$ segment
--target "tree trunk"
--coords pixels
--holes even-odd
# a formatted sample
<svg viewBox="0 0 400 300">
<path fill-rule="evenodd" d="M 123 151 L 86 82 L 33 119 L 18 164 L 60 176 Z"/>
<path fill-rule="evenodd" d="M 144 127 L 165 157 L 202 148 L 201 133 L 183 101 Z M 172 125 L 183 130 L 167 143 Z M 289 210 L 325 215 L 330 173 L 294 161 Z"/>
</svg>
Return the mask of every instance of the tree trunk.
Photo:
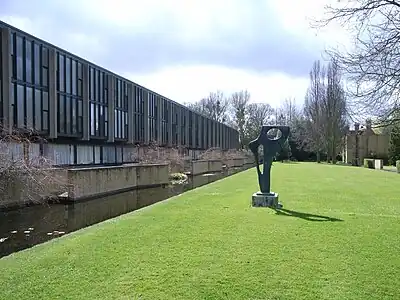
<svg viewBox="0 0 400 300">
<path fill-rule="evenodd" d="M 317 151 L 316 156 L 317 154 L 317 163 L 321 163 L 320 151 Z"/>
<path fill-rule="evenodd" d="M 327 152 L 326 163 L 328 163 L 329 165 L 330 161 L 330 151 L 329 142 L 327 148 Z"/>
<path fill-rule="evenodd" d="M 334 137 L 332 144 L 332 164 L 336 164 L 336 140 Z"/>
</svg>

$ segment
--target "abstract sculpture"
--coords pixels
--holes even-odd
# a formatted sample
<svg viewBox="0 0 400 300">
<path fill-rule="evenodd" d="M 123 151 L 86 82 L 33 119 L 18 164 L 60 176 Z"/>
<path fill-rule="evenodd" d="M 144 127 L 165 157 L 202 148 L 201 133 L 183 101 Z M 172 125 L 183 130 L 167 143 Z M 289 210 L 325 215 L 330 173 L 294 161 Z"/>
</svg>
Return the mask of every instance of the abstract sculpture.
<svg viewBox="0 0 400 300">
<path fill-rule="evenodd" d="M 259 192 L 253 194 L 252 199 L 252 206 L 259 206 L 277 208 L 282 208 L 282 205 L 278 201 L 278 194 L 270 191 L 270 172 L 273 160 L 276 154 L 282 149 L 288 138 L 291 129 L 287 126 L 273 126 L 263 125 L 259 137 L 249 143 L 249 147 L 255 158 L 260 190 Z M 261 144 L 263 147 L 263 172 L 260 171 L 258 150 Z"/>
</svg>

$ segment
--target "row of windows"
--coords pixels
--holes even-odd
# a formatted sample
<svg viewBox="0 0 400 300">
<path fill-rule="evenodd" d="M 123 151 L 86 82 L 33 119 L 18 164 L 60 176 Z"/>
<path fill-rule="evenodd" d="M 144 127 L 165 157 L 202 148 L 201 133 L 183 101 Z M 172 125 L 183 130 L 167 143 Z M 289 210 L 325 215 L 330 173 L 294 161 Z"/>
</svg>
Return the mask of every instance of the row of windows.
<svg viewBox="0 0 400 300">
<path fill-rule="evenodd" d="M 85 66 L 79 59 L 57 50 L 55 60 L 56 84 L 56 97 L 53 101 L 57 103 L 57 130 L 60 135 L 81 137 L 83 133 L 83 114 L 87 111 L 89 119 L 89 133 L 91 137 L 108 138 L 109 132 L 109 116 L 114 117 L 114 139 L 128 140 L 128 131 L 132 129 L 135 142 L 144 140 L 145 125 L 149 127 L 150 139 L 160 140 L 165 144 L 170 138 L 175 145 L 179 142 L 183 145 L 188 144 L 195 147 L 202 147 L 209 143 L 220 144 L 227 139 L 222 139 L 223 133 L 237 133 L 233 131 L 221 129 L 228 128 L 219 126 L 192 112 L 184 113 L 185 109 L 180 106 L 120 78 L 112 77 L 113 82 L 109 81 L 111 75 L 89 64 L 85 70 Z M 12 75 L 11 100 L 14 110 L 14 125 L 20 128 L 30 128 L 44 133 L 49 131 L 49 46 L 14 32 L 10 36 Z M 128 104 L 130 100 L 133 105 L 133 124 L 129 128 L 128 119 Z M 85 92 L 89 99 L 89 104 L 86 110 L 83 106 L 83 100 Z M 109 100 L 114 102 L 114 109 L 112 113 L 108 111 Z M 145 123 L 144 112 L 148 110 L 149 118 Z M 211 137 L 207 136 L 206 132 L 211 132 Z M 110 84 L 114 85 L 111 94 Z M 212 130 L 206 130 L 210 125 Z M 2 87 L 0 76 L 0 90 Z M 86 87 L 84 80 L 88 80 Z"/>
<path fill-rule="evenodd" d="M 48 92 L 23 85 L 14 83 L 11 88 L 11 105 L 13 105 L 14 117 L 14 125 L 20 128 L 25 128 L 39 132 L 46 132 L 49 128 L 49 103 Z"/>
<path fill-rule="evenodd" d="M 77 98 L 58 94 L 57 98 L 58 104 L 58 134 L 65 134 L 71 136 L 81 136 L 83 131 L 83 114 L 82 99 Z"/>
<path fill-rule="evenodd" d="M 20 128 L 25 128 L 34 129 L 38 131 L 48 131 L 49 113 L 48 92 L 44 92 L 38 89 L 34 89 L 23 85 L 14 84 L 13 89 L 15 97 L 15 115 L 16 125 Z M 73 135 L 82 135 L 83 127 L 83 115 L 82 100 L 77 98 L 62 95 L 58 95 L 58 108 L 59 112 L 58 125 L 59 133 Z M 93 136 L 108 136 L 108 107 L 99 104 L 91 103 L 89 108 L 90 114 L 90 134 Z M 127 136 L 128 128 L 128 120 L 127 113 L 120 110 L 114 110 L 116 138 L 122 138 Z M 192 146 L 197 147 L 207 143 L 206 139 L 201 140 L 208 135 L 202 134 L 200 137 L 200 126 L 204 124 L 205 119 L 202 119 L 203 124 L 195 125 L 195 135 L 193 136 L 189 130 L 189 137 L 196 138 Z M 206 122 L 206 129 L 211 125 L 211 144 L 216 145 L 221 144 L 222 136 L 220 127 L 214 135 L 213 128 L 218 126 L 213 122 Z M 144 136 L 143 115 L 139 120 L 135 120 L 135 135 L 141 138 L 137 140 L 142 140 Z M 150 120 L 150 129 L 154 127 L 154 131 L 150 130 L 150 138 L 158 141 L 158 131 L 155 120 Z M 162 142 L 165 143 L 168 139 L 167 123 L 164 121 L 161 127 L 162 133 Z M 173 142 L 177 142 L 177 126 L 175 125 L 172 132 Z M 186 144 L 186 128 L 182 126 L 182 143 Z M 217 141 L 213 140 L 218 137 Z M 192 145 L 193 141 L 189 140 Z"/>
<path fill-rule="evenodd" d="M 12 67 L 12 78 L 16 81 L 24 82 L 28 85 L 34 85 L 48 88 L 48 73 L 49 61 L 48 48 L 34 41 L 33 41 L 14 33 L 10 37 Z"/>
<path fill-rule="evenodd" d="M 57 92 L 63 93 L 78 97 L 83 97 L 83 68 L 81 63 L 76 60 L 69 57 L 60 53 L 57 53 L 57 64 L 56 68 L 57 76 Z"/>
<path fill-rule="evenodd" d="M 127 111 L 128 109 L 128 96 L 129 94 L 128 83 L 124 81 L 117 78 L 115 80 L 115 96 L 114 94 L 115 100 L 115 108 L 122 109 Z"/>
<path fill-rule="evenodd" d="M 108 107 L 98 103 L 95 103 L 91 102 L 89 108 L 90 124 L 90 128 L 89 132 L 92 137 L 107 137 L 108 135 Z"/>
<path fill-rule="evenodd" d="M 90 66 L 89 69 L 89 100 L 92 102 L 96 102 L 106 104 L 108 103 L 108 75 L 103 71 L 98 70 L 93 67 Z"/>
<path fill-rule="evenodd" d="M 115 78 L 115 83 L 114 106 L 115 104 L 114 113 L 114 138 L 119 139 L 128 139 L 128 106 L 130 90 L 130 87 L 127 82 L 118 78 Z"/>
</svg>

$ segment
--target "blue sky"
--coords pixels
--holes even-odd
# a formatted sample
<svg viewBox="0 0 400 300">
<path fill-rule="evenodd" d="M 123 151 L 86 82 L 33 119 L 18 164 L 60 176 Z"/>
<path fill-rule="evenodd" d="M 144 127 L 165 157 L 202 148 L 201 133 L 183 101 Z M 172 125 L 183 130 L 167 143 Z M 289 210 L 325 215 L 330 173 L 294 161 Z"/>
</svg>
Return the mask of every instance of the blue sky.
<svg viewBox="0 0 400 300">
<path fill-rule="evenodd" d="M 295 0 L 280 1 L 218 0 L 210 1 L 148 0 L 144 1 L 128 0 L 105 1 L 101 0 L 62 1 L 58 0 L 2 0 L 0 19 L 32 34 L 68 50 L 181 103 L 197 101 L 212 91 L 221 90 L 226 94 L 243 89 L 249 90 L 253 102 L 267 102 L 276 107 L 285 97 L 295 97 L 300 104 L 303 100 L 308 81 L 308 73 L 313 61 L 320 58 L 321 51 L 327 46 L 346 39 L 341 27 L 333 27 L 319 33 L 309 29 L 307 17 L 321 17 L 324 1 L 305 0 L 300 2 Z"/>
</svg>

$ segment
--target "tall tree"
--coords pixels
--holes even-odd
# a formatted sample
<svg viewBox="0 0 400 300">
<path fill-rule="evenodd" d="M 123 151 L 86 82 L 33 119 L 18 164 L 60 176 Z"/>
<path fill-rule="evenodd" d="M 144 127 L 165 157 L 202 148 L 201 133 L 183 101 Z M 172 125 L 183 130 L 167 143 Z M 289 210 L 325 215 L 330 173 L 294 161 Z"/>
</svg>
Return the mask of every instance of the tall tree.
<svg viewBox="0 0 400 300">
<path fill-rule="evenodd" d="M 314 62 L 312 69 L 310 72 L 310 85 L 306 94 L 304 105 L 304 115 L 306 120 L 305 124 L 306 131 L 305 129 L 306 136 L 303 136 L 303 141 L 309 148 L 309 150 L 314 151 L 317 155 L 317 162 L 320 162 L 321 153 L 324 149 L 326 145 L 324 139 L 324 112 L 323 108 L 324 98 L 326 94 L 326 88 L 324 84 L 325 76 L 325 68 L 321 66 L 320 60 Z"/>
<path fill-rule="evenodd" d="M 341 78 L 336 60 L 332 60 L 328 66 L 326 78 L 326 94 L 323 98 L 322 105 L 322 112 L 324 116 L 324 120 L 322 123 L 325 138 L 327 155 L 328 162 L 331 158 L 333 163 L 336 163 L 336 155 L 343 142 L 343 137 L 345 133 L 347 124 L 347 108 L 345 94 L 341 82 Z"/>
<path fill-rule="evenodd" d="M 380 124 L 394 122 L 400 119 L 391 117 L 399 107 L 400 91 L 400 51 L 397 51 L 400 47 L 400 1 L 396 0 L 347 0 L 343 1 L 337 1 L 335 5 L 326 6 L 327 17 L 314 23 L 317 27 L 322 27 L 336 21 L 344 26 L 348 25 L 349 31 L 355 47 L 350 51 L 329 50 L 328 54 L 334 57 L 347 76 L 348 81 L 352 84 L 352 88 L 348 91 L 359 108 L 370 115 L 377 117 Z"/>
<path fill-rule="evenodd" d="M 272 124 L 273 120 L 274 110 L 269 103 L 252 103 L 248 105 L 245 126 L 244 144 L 247 145 L 250 141 L 254 139 L 258 136 L 263 125 Z"/>
<path fill-rule="evenodd" d="M 277 124 L 282 125 L 292 126 L 295 120 L 299 118 L 301 114 L 301 112 L 296 104 L 296 100 L 293 98 L 286 98 L 276 110 L 276 114 Z"/>
<path fill-rule="evenodd" d="M 231 110 L 233 125 L 238 130 L 240 138 L 242 149 L 244 146 L 245 135 L 246 115 L 248 106 L 250 99 L 250 93 L 246 90 L 242 91 L 236 92 L 232 94 L 229 100 Z"/>
</svg>

